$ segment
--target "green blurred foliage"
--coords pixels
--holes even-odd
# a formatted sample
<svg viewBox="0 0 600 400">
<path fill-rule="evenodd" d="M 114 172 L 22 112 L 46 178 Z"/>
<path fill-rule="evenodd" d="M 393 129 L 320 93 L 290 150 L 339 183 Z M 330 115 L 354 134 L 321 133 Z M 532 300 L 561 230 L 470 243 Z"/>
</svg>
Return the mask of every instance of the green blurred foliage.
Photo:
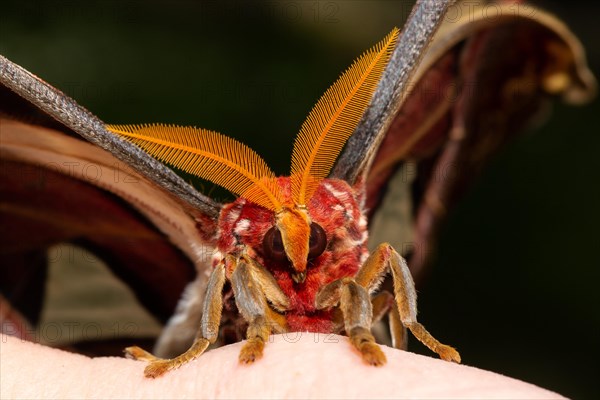
<svg viewBox="0 0 600 400">
<path fill-rule="evenodd" d="M 108 123 L 159 122 L 201 126 L 241 139 L 261 154 L 278 174 L 287 173 L 293 138 L 315 101 L 353 59 L 396 26 L 401 26 L 411 7 L 410 2 L 388 0 L 330 1 L 177 1 L 3 1 L 0 17 L 0 52 L 70 95 Z M 600 119 L 598 99 L 590 106 L 575 108 L 558 105 L 546 125 L 518 139 L 499 154 L 450 216 L 430 277 L 420 289 L 420 313 L 422 322 L 440 339 L 459 348 L 465 363 L 522 379 L 575 398 L 599 397 L 598 344 L 600 317 L 598 310 L 600 198 Z M 596 76 L 600 71 L 598 4 L 541 2 L 541 6 L 561 16 L 582 39 Z M 226 195 L 209 186 L 202 189 L 223 200 Z M 421 346 L 411 343 L 411 349 L 428 354 Z"/>
</svg>

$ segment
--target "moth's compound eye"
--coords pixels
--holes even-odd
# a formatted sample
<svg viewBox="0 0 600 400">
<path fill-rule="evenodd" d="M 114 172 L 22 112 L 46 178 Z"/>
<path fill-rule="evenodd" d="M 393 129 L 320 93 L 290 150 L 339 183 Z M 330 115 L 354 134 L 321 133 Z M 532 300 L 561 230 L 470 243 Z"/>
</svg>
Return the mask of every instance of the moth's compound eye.
<svg viewBox="0 0 600 400">
<path fill-rule="evenodd" d="M 283 244 L 281 233 L 276 227 L 273 227 L 268 230 L 263 239 L 263 250 L 267 258 L 271 259 L 275 261 L 285 261 L 287 258 Z"/>
<path fill-rule="evenodd" d="M 314 223 L 311 223 L 310 229 L 309 250 L 308 259 L 313 259 L 317 257 L 323 253 L 327 245 L 327 239 L 325 230 L 318 224 Z"/>
</svg>

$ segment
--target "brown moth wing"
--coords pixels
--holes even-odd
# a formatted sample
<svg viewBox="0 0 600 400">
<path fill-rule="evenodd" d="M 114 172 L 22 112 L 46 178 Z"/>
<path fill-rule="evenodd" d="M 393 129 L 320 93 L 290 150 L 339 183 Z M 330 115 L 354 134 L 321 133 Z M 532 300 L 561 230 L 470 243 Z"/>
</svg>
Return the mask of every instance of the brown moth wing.
<svg viewBox="0 0 600 400">
<path fill-rule="evenodd" d="M 465 17 L 458 21 L 446 20 L 430 45 L 398 109 L 389 113 L 388 128 L 376 153 L 369 149 L 365 157 L 374 157 L 370 169 L 363 169 L 367 194 L 366 203 L 374 222 L 370 230 L 377 233 L 373 242 L 397 238 L 402 228 L 397 223 L 415 223 L 415 232 L 406 232 L 394 243 L 397 248 L 413 254 L 409 264 L 417 279 L 430 259 L 439 229 L 449 209 L 490 157 L 505 143 L 532 123 L 539 123 L 553 94 L 572 104 L 585 103 L 595 94 L 595 79 L 587 68 L 582 46 L 562 22 L 541 10 L 522 6 L 520 13 L 515 13 L 511 5 L 498 5 L 498 16 L 494 18 L 482 14 L 479 9 L 462 13 Z M 388 184 L 393 178 L 395 185 L 404 185 L 413 191 L 414 207 L 405 202 L 390 204 L 385 201 L 392 188 Z M 402 215 L 398 208 L 410 211 L 401 218 L 391 218 L 380 216 L 390 212 Z"/>
<path fill-rule="evenodd" d="M 195 284 L 198 295 L 202 294 L 214 238 L 216 218 L 179 197 L 103 149 L 84 140 L 75 132 L 38 109 L 31 103 L 2 86 L 0 92 L 2 102 L 0 122 L 1 144 L 1 161 L 0 190 L 2 194 L 0 228 L 2 232 L 0 286 L 4 304 L 12 306 L 9 330 L 36 324 L 43 304 L 47 265 L 47 248 L 58 243 L 69 242 L 90 250 L 104 260 L 118 278 L 132 288 L 139 301 L 160 321 L 165 322 L 172 315 L 186 285 L 197 277 Z M 54 91 L 57 102 L 71 100 L 56 89 L 49 87 L 48 91 Z M 205 208 L 217 210 L 220 206 L 210 200 Z M 30 330 L 23 328 L 16 333 L 25 334 Z M 2 82 L 11 77 L 3 73 Z"/>
<path fill-rule="evenodd" d="M 29 310 L 31 297 L 36 298 L 44 293 L 43 286 L 34 290 L 39 284 L 38 278 L 43 277 L 47 261 L 45 252 L 39 249 L 46 249 L 55 244 L 66 242 L 74 243 L 99 255 L 121 279 L 133 288 L 142 304 L 163 322 L 172 314 L 183 286 L 194 277 L 193 264 L 182 252 L 166 241 L 163 235 L 150 222 L 122 200 L 94 185 L 72 178 L 68 175 L 25 162 L 3 159 L 1 163 L 2 219 L 3 239 L 0 249 L 2 256 L 1 286 L 2 292 L 13 305 L 22 309 L 32 323 L 37 322 L 40 303 L 35 310 Z M 173 266 L 167 270 L 164 265 Z M 153 249 L 152 255 L 147 249 Z"/>
</svg>

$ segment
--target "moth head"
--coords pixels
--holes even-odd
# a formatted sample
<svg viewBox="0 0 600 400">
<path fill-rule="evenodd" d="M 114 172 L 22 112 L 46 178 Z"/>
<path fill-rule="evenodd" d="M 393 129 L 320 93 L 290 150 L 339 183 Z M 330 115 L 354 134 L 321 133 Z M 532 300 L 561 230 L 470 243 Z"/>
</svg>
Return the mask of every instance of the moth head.
<svg viewBox="0 0 600 400">
<path fill-rule="evenodd" d="M 263 251 L 266 256 L 277 261 L 289 260 L 293 270 L 292 277 L 295 282 L 300 283 L 305 280 L 307 271 L 307 264 L 322 254 L 327 246 L 327 235 L 324 229 L 318 223 L 312 222 L 308 212 L 306 208 L 299 207 L 294 209 L 285 209 L 276 215 L 276 221 L 275 226 L 268 230 L 263 239 Z"/>
<path fill-rule="evenodd" d="M 305 276 L 309 250 L 310 230 L 311 220 L 305 208 L 295 207 L 293 208 L 285 208 L 276 214 L 276 222 L 272 232 L 276 235 L 279 232 L 284 251 L 294 270 L 294 275 L 298 281 L 303 281 Z M 266 237 L 265 245 L 268 245 L 270 238 Z"/>
<path fill-rule="evenodd" d="M 399 31 L 395 28 L 387 37 L 356 60 L 325 93 L 314 107 L 303 124 L 294 144 L 289 182 L 289 188 L 283 189 L 275 175 L 260 156 L 243 144 L 218 133 L 197 128 L 162 125 L 108 126 L 110 130 L 141 147 L 152 155 L 178 168 L 219 185 L 246 200 L 274 212 L 274 226 L 266 233 L 265 250 L 276 257 L 286 257 L 291 265 L 291 274 L 296 282 L 302 282 L 306 276 L 308 261 L 324 248 L 327 236 L 322 227 L 312 221 L 307 206 L 322 180 L 327 177 L 339 153 L 347 140 L 354 131 L 367 107 L 395 47 Z"/>
</svg>

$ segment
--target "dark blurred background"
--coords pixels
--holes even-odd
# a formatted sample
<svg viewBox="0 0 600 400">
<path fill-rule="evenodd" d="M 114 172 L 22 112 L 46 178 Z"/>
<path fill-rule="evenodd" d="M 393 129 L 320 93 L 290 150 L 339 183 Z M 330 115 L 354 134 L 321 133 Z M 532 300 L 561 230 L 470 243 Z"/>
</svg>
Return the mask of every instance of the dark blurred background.
<svg viewBox="0 0 600 400">
<path fill-rule="evenodd" d="M 205 127 L 238 138 L 259 152 L 279 175 L 287 173 L 293 138 L 315 101 L 356 56 L 382 38 L 394 26 L 401 26 L 411 8 L 411 2 L 387 0 L 320 1 L 94 1 L 3 1 L 0 10 L 0 53 L 67 93 L 108 123 L 162 122 Z M 427 281 L 420 286 L 420 320 L 443 341 L 459 348 L 464 363 L 518 378 L 575 398 L 599 398 L 599 339 L 600 225 L 600 101 L 584 107 L 567 107 L 557 102 L 552 116 L 543 127 L 516 140 L 493 159 L 483 175 L 454 210 L 442 236 L 437 260 Z M 600 71 L 599 21 L 600 6 L 594 3 L 546 1 L 537 4 L 561 16 L 581 39 L 596 77 Z M 431 355 L 413 340 L 410 350 Z"/>
</svg>

